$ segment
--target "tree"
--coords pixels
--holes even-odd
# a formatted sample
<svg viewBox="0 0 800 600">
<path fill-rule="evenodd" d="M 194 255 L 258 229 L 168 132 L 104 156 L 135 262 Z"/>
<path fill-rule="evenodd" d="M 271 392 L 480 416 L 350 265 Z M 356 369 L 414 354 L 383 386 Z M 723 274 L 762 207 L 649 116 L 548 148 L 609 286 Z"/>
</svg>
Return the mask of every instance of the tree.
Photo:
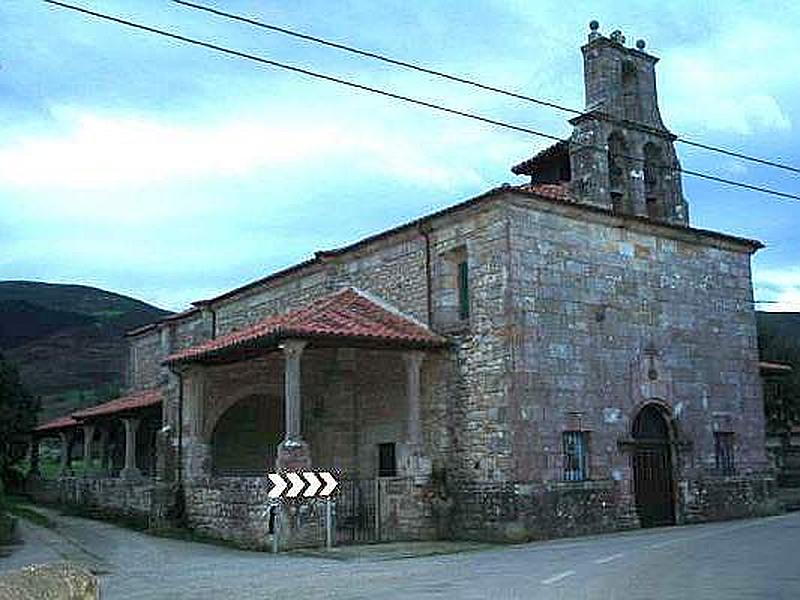
<svg viewBox="0 0 800 600">
<path fill-rule="evenodd" d="M 40 403 L 24 386 L 21 381 L 16 367 L 0 355 L 0 479 L 7 482 L 13 477 L 14 471 L 13 467 L 24 458 L 26 449 L 26 441 L 31 431 L 36 425 Z"/>
</svg>

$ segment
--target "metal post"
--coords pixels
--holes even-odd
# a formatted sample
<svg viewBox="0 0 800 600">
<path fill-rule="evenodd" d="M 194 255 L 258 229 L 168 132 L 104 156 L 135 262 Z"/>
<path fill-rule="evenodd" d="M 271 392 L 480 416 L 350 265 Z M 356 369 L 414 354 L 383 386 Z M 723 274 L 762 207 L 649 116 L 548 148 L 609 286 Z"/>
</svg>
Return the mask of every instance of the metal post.
<svg viewBox="0 0 800 600">
<path fill-rule="evenodd" d="M 330 498 L 326 498 L 326 503 L 326 549 L 331 550 L 333 546 L 333 535 L 332 512 L 332 502 Z"/>
<path fill-rule="evenodd" d="M 274 524 L 272 540 L 272 553 L 277 554 L 279 550 L 279 537 L 281 518 L 280 519 L 281 512 L 279 507 L 275 511 Z"/>
<path fill-rule="evenodd" d="M 374 498 L 374 502 L 375 510 L 374 508 L 375 518 L 375 540 L 380 543 L 381 539 L 380 506 L 380 488 L 381 482 L 380 478 L 375 478 L 374 481 L 375 485 Z"/>
</svg>

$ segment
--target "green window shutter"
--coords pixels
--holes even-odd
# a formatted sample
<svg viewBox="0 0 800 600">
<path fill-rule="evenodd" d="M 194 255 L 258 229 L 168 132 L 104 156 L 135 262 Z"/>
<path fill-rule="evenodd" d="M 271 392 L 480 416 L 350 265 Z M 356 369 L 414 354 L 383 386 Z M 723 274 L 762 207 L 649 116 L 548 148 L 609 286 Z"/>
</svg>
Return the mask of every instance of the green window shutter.
<svg viewBox="0 0 800 600">
<path fill-rule="evenodd" d="M 463 320 L 469 318 L 469 283 L 468 264 L 466 260 L 458 263 L 458 279 L 459 317 Z"/>
</svg>

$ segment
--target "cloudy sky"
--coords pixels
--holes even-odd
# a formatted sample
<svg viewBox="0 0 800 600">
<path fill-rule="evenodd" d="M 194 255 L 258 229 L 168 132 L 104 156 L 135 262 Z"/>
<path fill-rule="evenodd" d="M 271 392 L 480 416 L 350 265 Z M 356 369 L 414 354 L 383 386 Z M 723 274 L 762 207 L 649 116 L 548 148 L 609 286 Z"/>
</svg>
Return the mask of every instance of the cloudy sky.
<svg viewBox="0 0 800 600">
<path fill-rule="evenodd" d="M 522 183 L 508 169 L 549 142 L 406 105 L 103 22 L 34 0 L 1 0 L 0 19 L 0 278 L 88 284 L 131 295 L 174 311 L 308 257 L 315 251 L 339 246 L 506 183 Z M 648 50 L 661 58 L 658 69 L 661 112 L 670 129 L 687 137 L 800 166 L 800 80 L 800 4 L 793 2 L 572 2 L 488 1 L 481 2 L 331 1 L 207 1 L 209 5 L 576 107 L 583 107 L 581 46 L 591 19 L 599 19 L 602 33 L 621 28 L 630 42 L 644 37 Z M 75 4 L 281 61 L 567 137 L 566 114 L 492 94 L 479 92 L 203 14 L 163 0 L 74 0 Z M 768 246 L 753 259 L 757 299 L 776 301 L 761 308 L 800 311 L 800 203 L 685 177 L 684 185 L 694 226 L 760 239 Z M 679 145 L 683 167 L 800 194 L 800 177 Z"/>
</svg>

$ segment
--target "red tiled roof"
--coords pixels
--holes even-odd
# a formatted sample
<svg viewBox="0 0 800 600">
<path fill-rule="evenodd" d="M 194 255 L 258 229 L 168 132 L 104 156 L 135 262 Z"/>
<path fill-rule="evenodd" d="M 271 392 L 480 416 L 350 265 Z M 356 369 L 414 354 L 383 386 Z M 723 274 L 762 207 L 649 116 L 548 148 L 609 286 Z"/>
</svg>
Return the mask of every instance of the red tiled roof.
<svg viewBox="0 0 800 600">
<path fill-rule="evenodd" d="M 54 419 L 36 427 L 33 431 L 44 432 L 56 431 L 77 425 L 77 421 L 70 415 L 59 417 Z"/>
<path fill-rule="evenodd" d="M 77 411 L 71 414 L 73 418 L 80 419 L 84 419 L 92 417 L 103 416 L 140 409 L 159 404 L 162 400 L 162 391 L 159 389 L 153 389 L 135 392 L 102 404 Z"/>
<path fill-rule="evenodd" d="M 514 165 L 510 171 L 516 175 L 524 175 L 533 176 L 538 168 L 543 164 L 554 159 L 559 158 L 569 161 L 569 140 L 561 140 L 545 148 L 532 157 Z"/>
<path fill-rule="evenodd" d="M 367 341 L 385 341 L 418 346 L 438 346 L 446 343 L 445 339 L 432 332 L 428 328 L 393 310 L 380 304 L 353 288 L 346 288 L 314 302 L 300 309 L 269 317 L 249 327 L 174 353 L 166 358 L 165 363 L 182 362 L 212 357 L 230 349 L 248 346 L 252 347 L 265 343 L 274 343 L 289 337 L 312 338 L 342 338 Z"/>
<path fill-rule="evenodd" d="M 560 183 L 531 183 L 518 186 L 520 190 L 536 194 L 545 198 L 553 200 L 569 202 L 575 202 L 570 194 L 568 181 Z"/>
</svg>

